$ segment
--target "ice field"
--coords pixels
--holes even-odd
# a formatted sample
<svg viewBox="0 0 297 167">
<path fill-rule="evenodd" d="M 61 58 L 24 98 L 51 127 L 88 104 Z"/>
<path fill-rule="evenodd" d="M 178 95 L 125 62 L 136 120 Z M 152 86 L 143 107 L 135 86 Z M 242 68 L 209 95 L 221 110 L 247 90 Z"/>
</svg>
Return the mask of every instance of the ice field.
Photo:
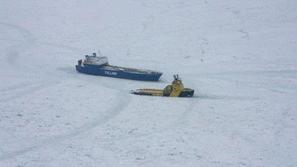
<svg viewBox="0 0 297 167">
<path fill-rule="evenodd" d="M 137 0 L 96 0 L 80 1 L 76 0 L 36 1 L 1 0 L 0 7 L 0 167 L 30 167 L 35 166 L 58 167 L 62 166 L 105 167 L 115 166 L 176 167 L 192 166 L 211 167 L 297 167 L 297 1 L 289 0 L 255 0 L 245 1 L 231 0 L 227 1 L 213 0 Z M 151 69 L 164 72 L 159 82 L 146 82 L 87 75 L 76 72 L 74 65 L 85 55 L 99 50 L 109 58 L 110 64 L 138 68 Z M 179 74 L 185 86 L 195 89 L 195 98 L 175 98 L 140 96 L 129 94 L 129 90 L 141 88 L 163 88 L 172 81 L 173 74 Z"/>
</svg>

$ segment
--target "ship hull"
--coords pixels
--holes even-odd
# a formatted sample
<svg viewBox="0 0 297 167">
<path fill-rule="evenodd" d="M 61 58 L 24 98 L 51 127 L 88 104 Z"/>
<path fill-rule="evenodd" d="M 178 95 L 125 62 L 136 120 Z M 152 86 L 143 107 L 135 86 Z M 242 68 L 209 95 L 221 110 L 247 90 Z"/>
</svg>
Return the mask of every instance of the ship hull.
<svg viewBox="0 0 297 167">
<path fill-rule="evenodd" d="M 133 90 L 129 92 L 132 94 L 138 95 L 155 96 L 164 96 L 168 97 L 171 95 L 165 95 L 163 91 L 164 90 L 158 89 L 136 89 L 138 90 Z M 177 97 L 193 97 L 194 93 L 194 90 L 189 88 L 184 88 L 181 92 Z"/>
<path fill-rule="evenodd" d="M 162 74 L 161 72 L 156 72 L 148 70 L 131 69 L 131 68 L 120 67 L 108 65 L 103 66 L 91 65 L 76 65 L 76 70 L 79 72 L 92 75 L 102 76 L 118 78 L 129 79 L 133 80 L 150 81 L 158 81 Z"/>
</svg>

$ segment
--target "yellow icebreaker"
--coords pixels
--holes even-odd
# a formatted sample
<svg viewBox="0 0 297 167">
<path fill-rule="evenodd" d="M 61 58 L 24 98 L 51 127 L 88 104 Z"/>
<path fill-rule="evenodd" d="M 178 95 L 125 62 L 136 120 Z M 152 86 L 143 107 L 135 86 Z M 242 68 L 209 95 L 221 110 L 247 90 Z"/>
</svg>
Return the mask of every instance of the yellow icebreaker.
<svg viewBox="0 0 297 167">
<path fill-rule="evenodd" d="M 157 96 L 161 96 L 178 97 L 192 97 L 194 94 L 194 90 L 189 88 L 184 88 L 183 84 L 181 80 L 178 76 L 179 75 L 174 75 L 174 80 L 171 85 L 167 85 L 163 90 L 159 89 L 139 89 L 131 91 L 132 94 L 141 95 Z"/>
</svg>

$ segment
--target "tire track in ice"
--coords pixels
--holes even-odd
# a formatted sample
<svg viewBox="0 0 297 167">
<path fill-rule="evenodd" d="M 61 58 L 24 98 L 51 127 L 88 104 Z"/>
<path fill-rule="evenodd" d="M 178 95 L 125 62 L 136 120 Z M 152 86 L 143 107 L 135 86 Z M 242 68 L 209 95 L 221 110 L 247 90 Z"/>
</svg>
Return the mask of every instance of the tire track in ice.
<svg viewBox="0 0 297 167">
<path fill-rule="evenodd" d="M 6 50 L 6 58 L 7 62 L 14 66 L 14 68 L 20 68 L 20 64 L 16 65 L 18 57 L 27 50 L 34 45 L 35 41 L 36 41 L 33 36 L 31 32 L 24 28 L 20 26 L 12 24 L 0 22 L 0 26 L 8 27 L 9 28 L 19 33 L 21 37 L 21 39 L 17 40 L 13 40 L 15 41 L 19 43 L 19 44 L 11 46 L 9 46 Z M 28 82 L 21 85 L 18 85 L 10 87 L 6 89 L 3 89 L 0 91 L 2 95 L 0 99 L 0 102 L 5 102 L 13 99 L 18 98 L 28 93 L 41 89 L 45 84 L 42 82 L 38 81 L 37 83 Z M 12 91 L 17 91 L 17 93 L 12 95 L 10 95 Z M 9 94 L 3 97 L 4 93 Z M 24 69 L 20 69 L 18 70 L 24 71 Z"/>
<path fill-rule="evenodd" d="M 130 100 L 129 96 L 126 96 L 123 94 L 121 89 L 114 89 L 124 85 L 120 85 L 112 86 L 110 84 L 106 83 L 99 82 L 101 86 L 111 89 L 117 90 L 116 99 L 116 104 L 109 109 L 105 112 L 106 114 L 101 117 L 94 120 L 85 124 L 80 127 L 75 129 L 75 130 L 65 134 L 58 135 L 50 137 L 44 140 L 38 141 L 31 145 L 27 146 L 22 149 L 15 151 L 7 152 L 3 152 L 1 156 L 0 155 L 0 160 L 10 159 L 38 149 L 44 147 L 57 144 L 60 142 L 87 132 L 93 129 L 98 126 L 107 122 L 118 115 L 125 107 L 129 104 Z M 25 41 L 20 44 L 8 47 L 6 56 L 8 62 L 12 64 L 16 64 L 16 61 L 20 53 L 23 52 L 31 46 L 31 44 L 35 43 L 36 41 L 31 33 L 27 30 L 19 26 L 5 23 L 0 23 L 0 25 L 8 27 L 17 30 L 22 36 Z M 49 84 L 44 84 L 40 83 L 33 86 L 29 83 L 22 85 L 30 88 L 28 89 L 24 87 L 21 88 L 17 86 L 16 87 L 12 87 L 8 90 L 2 90 L 3 92 L 7 92 L 12 90 L 16 90 L 20 88 L 19 93 L 15 96 L 5 98 L 0 100 L 3 102 L 4 101 L 10 100 L 18 96 L 24 95 L 34 90 L 38 90 Z M 62 48 L 69 50 L 75 51 L 77 52 L 82 50 L 78 49 L 64 45 L 53 44 L 51 43 L 41 42 L 38 44 Z M 57 77 L 56 79 L 62 79 Z"/>
<path fill-rule="evenodd" d="M 32 86 L 30 85 L 34 84 L 34 82 L 26 82 L 22 83 L 8 87 L 4 89 L 0 89 L 0 93 L 2 94 L 3 93 L 10 92 L 10 91 L 22 89 L 23 87 Z"/>
<path fill-rule="evenodd" d="M 74 47 L 61 44 L 57 44 L 44 41 L 41 41 L 35 38 L 31 32 L 25 28 L 22 27 L 14 24 L 0 22 L 0 26 L 4 26 L 14 30 L 19 33 L 22 38 L 20 39 L 0 39 L 1 40 L 11 41 L 18 42 L 19 44 L 11 46 L 9 46 L 6 50 L 6 56 L 7 62 L 14 65 L 14 68 L 19 68 L 21 64 L 17 64 L 17 66 L 16 67 L 17 60 L 20 56 L 23 53 L 34 45 L 38 46 L 39 45 L 43 45 L 58 48 L 64 49 L 78 53 L 80 53 L 84 51 L 85 50 Z M 30 70 L 30 74 L 32 74 L 31 72 Z M 40 70 L 40 68 L 37 69 Z"/>
<path fill-rule="evenodd" d="M 6 90 L 9 91 L 4 93 L 2 92 L 1 91 L 0 103 L 5 102 L 18 98 L 20 98 L 28 94 L 39 90 L 43 88 L 44 86 L 44 84 L 40 83 L 36 83 L 38 84 L 33 84 L 27 85 L 23 88 L 19 87 L 15 87 L 17 88 L 13 90 L 14 92 L 12 95 L 11 90 Z"/>
<path fill-rule="evenodd" d="M 4 155 L 0 156 L 0 160 L 10 159 L 27 153 L 41 148 L 59 144 L 61 142 L 70 138 L 73 138 L 81 134 L 86 133 L 95 128 L 109 121 L 118 115 L 119 115 L 122 110 L 130 103 L 131 99 L 129 95 L 127 96 L 123 93 L 124 89 L 114 89 L 116 88 L 120 88 L 120 86 L 123 87 L 123 85 L 119 83 L 117 83 L 114 85 L 109 82 L 104 83 L 103 79 L 100 79 L 98 83 L 102 86 L 106 88 L 115 90 L 118 93 L 114 96 L 118 97 L 115 99 L 116 103 L 116 104 L 105 112 L 106 114 L 103 116 L 99 118 L 85 124 L 75 130 L 68 133 L 55 136 L 47 138 L 47 139 L 40 141 L 32 145 L 19 150 L 7 153 L 3 153 L 3 154 Z M 114 83 L 116 82 L 111 82 Z"/>
<path fill-rule="evenodd" d="M 129 96 L 125 96 L 120 89 L 115 89 L 117 92 L 116 97 L 116 104 L 114 105 L 104 113 L 107 113 L 101 117 L 94 120 L 83 125 L 75 130 L 68 133 L 54 136 L 48 138 L 44 140 L 38 141 L 34 144 L 23 148 L 19 150 L 10 152 L 5 152 L 0 156 L 0 160 L 10 159 L 27 153 L 41 148 L 59 144 L 61 142 L 70 138 L 72 138 L 84 133 L 86 133 L 95 128 L 109 121 L 118 115 L 119 115 L 122 110 L 129 104 L 131 99 Z M 102 86 L 109 88 L 112 86 L 108 85 L 102 84 Z"/>
<path fill-rule="evenodd" d="M 63 78 L 59 80 L 50 80 L 52 79 L 46 80 L 39 80 L 35 82 L 26 82 L 22 83 L 0 90 L 1 95 L 0 98 L 0 103 L 1 103 L 21 98 L 27 95 L 32 95 L 32 93 L 36 92 L 43 89 L 47 88 L 55 84 L 57 84 L 63 81 Z"/>
<path fill-rule="evenodd" d="M 20 54 L 24 52 L 32 46 L 35 42 L 35 40 L 31 32 L 24 28 L 13 24 L 6 23 L 0 22 L 0 26 L 4 26 L 17 31 L 21 36 L 23 40 L 20 44 L 14 45 L 7 48 L 6 58 L 9 63 L 11 64 L 15 64 Z"/>
<path fill-rule="evenodd" d="M 2 93 L 0 90 L 1 95 L 0 99 L 0 103 L 6 102 L 12 100 L 21 98 L 27 95 L 31 95 L 33 93 L 38 91 L 49 87 L 55 84 L 62 82 L 62 80 L 58 81 L 46 80 L 41 80 L 43 81 L 38 81 L 34 83 L 26 83 L 23 87 L 21 84 L 14 87 L 10 87 L 10 89 L 2 91 Z"/>
<path fill-rule="evenodd" d="M 20 26 L 8 23 L 6 23 L 0 22 L 0 26 L 8 27 L 9 28 L 19 33 L 21 37 L 21 39 L 12 39 L 14 40 L 6 39 L 0 39 L 3 40 L 18 42 L 19 44 L 7 47 L 6 50 L 6 58 L 7 62 L 15 66 L 13 67 L 16 68 L 21 68 L 20 64 L 16 64 L 18 59 L 20 55 L 21 54 L 31 47 L 36 44 L 50 46 L 69 50 L 77 52 L 81 51 L 81 49 L 76 48 L 69 46 L 59 44 L 55 44 L 46 42 L 38 42 L 30 31 Z M 13 86 L 3 89 L 0 90 L 1 93 L 0 102 L 4 102 L 17 98 L 21 97 L 27 94 L 27 93 L 31 93 L 33 92 L 49 86 L 55 83 L 55 82 L 59 83 L 61 79 L 59 76 L 55 77 L 53 77 L 55 75 L 51 75 L 52 77 L 50 78 L 44 78 L 43 77 L 41 81 L 31 82 L 27 82 Z M 31 71 L 30 74 L 34 74 Z M 30 77 L 35 77 L 34 75 Z M 24 69 L 21 70 L 24 71 Z M 6 93 L 7 95 L 4 94 Z M 12 94 L 14 95 L 9 95 Z"/>
</svg>

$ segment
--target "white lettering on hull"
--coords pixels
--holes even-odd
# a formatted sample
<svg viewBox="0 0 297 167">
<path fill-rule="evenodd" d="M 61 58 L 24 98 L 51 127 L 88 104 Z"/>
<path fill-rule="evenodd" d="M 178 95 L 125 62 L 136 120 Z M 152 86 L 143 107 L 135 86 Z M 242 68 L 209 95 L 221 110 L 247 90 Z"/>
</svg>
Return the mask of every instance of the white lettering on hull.
<svg viewBox="0 0 297 167">
<path fill-rule="evenodd" d="M 117 72 L 107 71 L 105 71 L 105 74 L 108 75 L 112 75 L 113 76 L 117 75 Z"/>
</svg>

